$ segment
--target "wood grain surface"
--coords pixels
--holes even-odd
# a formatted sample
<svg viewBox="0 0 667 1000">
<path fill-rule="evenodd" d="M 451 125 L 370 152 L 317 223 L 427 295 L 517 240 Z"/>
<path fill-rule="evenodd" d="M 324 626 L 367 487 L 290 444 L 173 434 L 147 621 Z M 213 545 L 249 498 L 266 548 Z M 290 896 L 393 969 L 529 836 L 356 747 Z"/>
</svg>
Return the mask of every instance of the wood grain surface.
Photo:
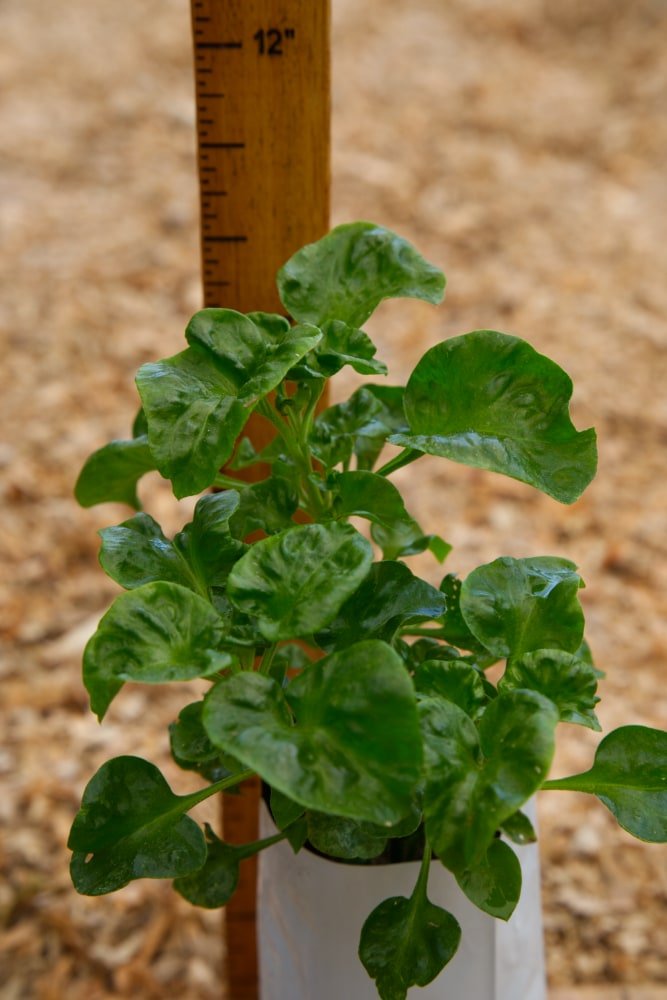
<svg viewBox="0 0 667 1000">
<path fill-rule="evenodd" d="M 322 236 L 328 230 L 330 189 L 330 0 L 192 0 L 200 197 L 202 272 L 205 305 L 230 307 L 241 311 L 283 311 L 275 288 L 276 271 L 299 247 Z M 259 991 L 256 933 L 257 858 L 242 864 L 239 886 L 225 913 L 225 928 L 228 996 L 236 1000 L 256 1000 Z M 259 781 L 246 782 L 240 796 L 226 796 L 223 808 L 224 839 L 236 843 L 256 840 Z M 259 418 L 251 418 L 245 432 L 259 448 L 272 437 L 271 427 Z M 250 479 L 266 474 L 259 467 L 246 470 Z"/>
</svg>

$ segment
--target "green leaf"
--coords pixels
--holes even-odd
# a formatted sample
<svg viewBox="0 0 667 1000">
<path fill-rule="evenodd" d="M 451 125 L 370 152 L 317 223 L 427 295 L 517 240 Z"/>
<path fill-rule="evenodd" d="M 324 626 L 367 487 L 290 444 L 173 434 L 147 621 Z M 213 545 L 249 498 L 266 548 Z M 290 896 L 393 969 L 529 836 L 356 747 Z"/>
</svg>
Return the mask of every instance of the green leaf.
<svg viewBox="0 0 667 1000">
<path fill-rule="evenodd" d="M 233 661 L 229 654 L 216 651 L 224 636 L 223 622 L 205 600 L 178 584 L 158 582 L 151 583 L 119 596 L 101 620 L 97 630 L 86 646 L 83 663 L 84 683 L 90 695 L 92 708 L 101 720 L 114 697 L 126 681 L 153 683 L 188 680 L 201 676 L 208 676 L 230 666 Z"/>
<path fill-rule="evenodd" d="M 573 503 L 595 475 L 597 459 L 594 429 L 577 432 L 570 420 L 568 405 L 572 392 L 572 381 L 557 365 L 522 340 L 493 331 L 480 330 L 439 343 L 425 354 L 410 377 L 405 396 L 405 409 L 411 432 L 392 436 L 391 442 L 411 449 L 452 459 L 467 465 L 498 472 L 534 486 L 563 503 Z"/>
<path fill-rule="evenodd" d="M 307 817 L 308 840 L 317 851 L 328 856 L 348 860 L 367 860 L 378 857 L 384 851 L 388 839 L 387 828 L 370 823 L 309 811 Z"/>
<path fill-rule="evenodd" d="M 501 823 L 500 828 L 506 836 L 519 846 L 537 842 L 537 835 L 529 818 L 522 811 L 517 811 Z"/>
<path fill-rule="evenodd" d="M 584 616 L 577 596 L 582 583 L 573 563 L 556 557 L 539 557 L 524 559 L 502 557 L 473 571 L 463 583 L 461 593 L 461 611 L 466 624 L 477 639 L 498 658 L 516 657 L 540 649 L 560 649 L 574 653 L 581 644 L 584 626 Z"/>
<path fill-rule="evenodd" d="M 453 872 L 460 873 L 481 863 L 500 825 L 520 807 L 541 785 L 548 772 L 554 749 L 554 730 L 559 717 L 555 706 L 535 691 L 514 691 L 500 695 L 487 706 L 477 728 L 461 708 L 441 698 L 423 699 L 419 705 L 425 749 L 425 772 L 424 813 L 427 837 L 441 861 Z"/>
<path fill-rule="evenodd" d="M 361 387 L 345 402 L 327 408 L 316 418 L 310 438 L 310 445 L 314 455 L 329 469 L 340 463 L 347 465 L 353 454 L 364 456 L 367 467 L 371 465 L 392 430 L 387 420 L 387 407 L 366 387 Z"/>
<path fill-rule="evenodd" d="M 312 664 L 289 683 L 285 693 L 275 681 L 256 673 L 242 672 L 215 686 L 206 699 L 203 722 L 212 741 L 257 771 L 266 782 L 309 809 L 390 826 L 400 820 L 411 810 L 412 796 L 420 774 L 421 744 L 414 695 L 410 678 L 398 656 L 382 642 L 364 642 Z"/>
<path fill-rule="evenodd" d="M 439 660 L 426 660 L 417 666 L 415 672 L 415 686 L 417 691 L 428 696 L 440 696 L 457 705 L 473 720 L 478 718 L 482 713 L 489 700 L 484 684 L 483 678 L 478 670 L 462 659 L 449 661 Z"/>
<path fill-rule="evenodd" d="M 184 556 L 203 589 L 224 586 L 232 568 L 245 552 L 248 547 L 233 536 L 233 520 L 240 508 L 242 495 L 233 489 L 199 498 L 195 508 L 193 520 L 174 538 L 174 545 Z"/>
<path fill-rule="evenodd" d="M 478 653 L 486 652 L 486 648 L 473 634 L 466 623 L 461 610 L 461 595 L 462 583 L 455 574 L 447 574 L 443 579 L 440 585 L 440 589 L 445 596 L 447 608 L 440 622 L 442 636 L 450 643 L 457 648 Z"/>
<path fill-rule="evenodd" d="M 229 576 L 228 593 L 231 600 L 240 610 L 257 617 L 259 630 L 268 641 L 308 636 L 328 624 L 334 617 L 343 603 L 356 589 L 367 574 L 372 558 L 371 546 L 352 526 L 333 523 L 299 525 L 256 543 L 236 565 Z"/>
<path fill-rule="evenodd" d="M 544 789 L 561 789 L 581 791 L 596 795 L 613 814 L 624 829 L 641 840 L 662 843 L 667 841 L 667 732 L 642 726 L 624 726 L 609 733 L 599 744 L 592 769 L 584 773 L 543 783 Z"/>
<path fill-rule="evenodd" d="M 288 479 L 274 475 L 270 478 L 243 489 L 241 494 L 239 507 L 233 516 L 230 523 L 231 531 L 236 538 L 244 539 L 255 531 L 261 531 L 267 534 L 274 534 L 292 526 L 292 517 L 298 506 L 298 494 Z"/>
<path fill-rule="evenodd" d="M 599 732 L 601 727 L 593 709 L 599 700 L 595 693 L 597 688 L 597 676 L 593 667 L 576 656 L 560 650 L 544 650 L 523 655 L 509 664 L 498 686 L 499 690 L 528 689 L 538 691 L 553 702 L 558 708 L 561 721 L 579 724 Z"/>
<path fill-rule="evenodd" d="M 159 770 L 147 761 L 136 757 L 125 756 L 112 759 L 102 766 L 86 787 L 81 806 L 71 830 L 68 846 L 74 852 L 71 865 L 72 878 L 77 891 L 86 895 L 98 895 L 114 891 L 141 877 L 168 878 L 186 874 L 201 868 L 206 858 L 206 848 L 203 835 L 196 823 L 183 814 L 209 794 L 209 790 L 185 796 L 175 796 Z"/>
<path fill-rule="evenodd" d="M 198 590 L 197 583 L 190 568 L 177 548 L 164 535 L 158 523 L 148 514 L 140 513 L 118 525 L 99 530 L 102 543 L 99 558 L 104 571 L 125 589 L 134 589 L 151 582 L 160 581 L 176 583 L 193 590 Z"/>
<path fill-rule="evenodd" d="M 367 222 L 357 222 L 339 226 L 317 242 L 306 246 L 295 253 L 278 273 L 277 281 L 280 298 L 287 311 L 298 321 L 319 325 L 337 319 L 354 327 L 361 327 L 383 299 L 391 297 L 413 297 L 437 304 L 444 296 L 445 280 L 441 271 L 423 259 L 407 241 L 383 228 Z"/>
<path fill-rule="evenodd" d="M 409 430 L 403 406 L 404 386 L 389 386 L 381 384 L 367 384 L 362 387 L 364 393 L 370 394 L 383 408 L 376 413 L 376 424 L 382 424 L 383 433 L 375 436 L 367 434 L 356 438 L 354 450 L 357 460 L 357 468 L 364 470 L 371 470 L 375 464 L 384 445 L 386 440 L 390 434 L 404 432 Z"/>
<path fill-rule="evenodd" d="M 169 741 L 172 755 L 177 762 L 189 770 L 198 770 L 200 765 L 217 763 L 220 758 L 220 751 L 210 742 L 202 721 L 203 701 L 196 701 L 187 706 L 180 712 L 177 722 L 172 722 L 169 727 Z"/>
<path fill-rule="evenodd" d="M 430 902 L 426 894 L 428 871 L 428 855 L 423 863 L 418 882 L 410 899 L 403 897 L 393 897 L 383 901 L 368 917 L 361 931 L 359 956 L 368 974 L 375 980 L 379 996 L 384 1000 L 405 1000 L 409 986 L 425 986 L 433 980 L 456 953 L 461 937 L 460 927 L 453 915 Z"/>
<path fill-rule="evenodd" d="M 180 895 L 196 906 L 211 909 L 225 906 L 236 890 L 238 885 L 240 862 L 257 854 L 283 838 L 283 834 L 266 838 L 243 845 L 230 845 L 220 840 L 206 823 L 206 834 L 208 852 L 205 864 L 193 873 L 175 879 L 173 885 Z"/>
<path fill-rule="evenodd" d="M 445 609 L 445 600 L 442 594 L 428 583 L 413 575 L 406 565 L 400 562 L 382 561 L 371 566 L 370 571 L 362 583 L 342 606 L 334 619 L 328 626 L 317 633 L 317 642 L 325 650 L 340 649 L 353 644 L 360 639 L 381 639 L 390 643 L 400 628 L 409 624 L 440 616 Z"/>
<path fill-rule="evenodd" d="M 305 811 L 303 805 L 295 802 L 286 795 L 274 788 L 271 788 L 270 795 L 270 806 L 271 814 L 275 823 L 279 830 L 283 831 L 303 815 Z"/>
<path fill-rule="evenodd" d="M 157 467 L 148 445 L 147 437 L 141 436 L 131 440 L 121 440 L 113 441 L 95 452 L 87 459 L 78 478 L 75 488 L 75 497 L 81 506 L 87 508 L 100 503 L 111 502 L 125 503 L 137 510 L 142 507 L 137 494 L 137 482 L 146 473 L 153 470 Z"/>
<path fill-rule="evenodd" d="M 191 347 L 173 357 L 142 366 L 136 378 L 148 424 L 150 443 L 159 471 L 172 481 L 176 496 L 181 497 L 200 492 L 213 483 L 218 470 L 232 454 L 237 439 L 257 402 L 280 383 L 291 366 L 318 343 L 322 333 L 312 328 L 291 327 L 283 318 L 254 313 L 254 320 L 232 310 L 208 309 L 195 315 L 188 326 L 186 336 Z"/>
<path fill-rule="evenodd" d="M 477 866 L 466 870 L 456 876 L 458 884 L 470 901 L 480 909 L 499 919 L 509 920 L 520 898 L 522 879 L 521 867 L 518 859 L 510 847 L 501 840 L 495 839 L 490 845 L 484 858 Z"/>
<path fill-rule="evenodd" d="M 384 363 L 375 359 L 376 347 L 365 332 L 338 320 L 334 320 L 324 325 L 322 331 L 323 335 L 314 352 L 318 368 L 327 377 L 334 375 L 345 365 L 349 365 L 360 374 L 387 374 L 387 368 Z"/>
</svg>

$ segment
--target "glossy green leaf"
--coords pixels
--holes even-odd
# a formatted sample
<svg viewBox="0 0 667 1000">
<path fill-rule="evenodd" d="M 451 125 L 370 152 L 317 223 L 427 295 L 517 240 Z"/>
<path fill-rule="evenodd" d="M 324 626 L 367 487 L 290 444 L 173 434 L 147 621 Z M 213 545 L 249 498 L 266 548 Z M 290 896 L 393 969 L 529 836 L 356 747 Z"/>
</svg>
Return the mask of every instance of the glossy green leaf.
<svg viewBox="0 0 667 1000">
<path fill-rule="evenodd" d="M 158 523 L 148 514 L 140 513 L 118 525 L 102 529 L 99 533 L 102 541 L 99 559 L 103 568 L 108 575 L 126 589 L 133 589 L 155 581 L 173 582 L 197 591 L 197 582 L 189 565 L 177 548 L 164 535 Z"/>
<path fill-rule="evenodd" d="M 456 875 L 458 884 L 470 901 L 480 909 L 499 919 L 509 920 L 520 898 L 522 879 L 521 867 L 518 859 L 510 847 L 499 839 L 494 839 L 490 845 L 482 861 L 477 865 Z"/>
<path fill-rule="evenodd" d="M 361 639 L 381 639 L 390 643 L 399 629 L 409 624 L 436 617 L 442 613 L 445 607 L 445 597 L 434 587 L 417 577 L 401 562 L 383 561 L 372 565 L 368 574 L 362 583 L 342 606 L 333 621 L 316 635 L 318 644 L 325 650 L 341 649 L 351 645 Z"/>
<path fill-rule="evenodd" d="M 317 851 L 328 856 L 348 860 L 367 860 L 375 858 L 382 854 L 386 846 L 388 837 L 386 828 L 370 823 L 309 811 L 307 817 L 308 841 Z"/>
<path fill-rule="evenodd" d="M 475 637 L 466 623 L 461 610 L 461 597 L 462 581 L 454 574 L 447 574 L 443 579 L 440 585 L 440 589 L 445 596 L 447 608 L 440 621 L 441 633 L 448 643 L 460 649 L 467 650 L 477 653 L 487 652 L 485 646 Z"/>
<path fill-rule="evenodd" d="M 322 327 L 323 337 L 314 351 L 318 369 L 327 377 L 334 375 L 347 364 L 360 374 L 387 374 L 387 366 L 382 362 L 375 359 L 376 347 L 364 331 L 337 320 L 333 320 Z"/>
<path fill-rule="evenodd" d="M 298 494 L 288 479 L 274 475 L 272 477 L 248 487 L 242 491 L 238 509 L 231 518 L 230 527 L 235 538 L 244 539 L 255 531 L 261 531 L 267 534 L 276 534 L 292 525 L 292 517 L 298 506 Z"/>
<path fill-rule="evenodd" d="M 270 806 L 271 814 L 276 825 L 279 830 L 284 830 L 302 816 L 304 815 L 305 810 L 302 804 L 295 802 L 286 795 L 275 788 L 271 788 L 270 795 Z"/>
<path fill-rule="evenodd" d="M 596 697 L 597 677 L 594 669 L 589 663 L 561 650 L 549 650 L 545 649 L 523 655 L 509 664 L 498 686 L 500 690 L 511 690 L 521 688 L 538 691 L 553 702 L 558 708 L 561 721 L 580 724 L 596 731 L 602 729 L 593 709 L 600 698 Z"/>
<path fill-rule="evenodd" d="M 350 525 L 332 523 L 299 525 L 256 543 L 236 565 L 229 576 L 228 593 L 231 600 L 242 611 L 256 617 L 261 634 L 271 642 L 310 635 L 330 622 L 346 599 L 355 591 L 368 572 L 372 558 L 371 545 Z"/>
<path fill-rule="evenodd" d="M 285 692 L 272 680 L 256 673 L 242 672 L 217 685 L 207 696 L 203 722 L 212 741 L 255 770 L 273 787 L 312 810 L 387 825 L 396 823 L 409 813 L 420 771 L 421 743 L 413 688 L 408 674 L 398 656 L 382 642 L 365 642 L 316 662 L 291 681 Z"/>
<path fill-rule="evenodd" d="M 204 864 L 206 853 L 204 837 L 197 824 L 184 814 L 209 793 L 209 789 L 186 796 L 175 796 L 157 767 L 140 758 L 127 756 L 112 759 L 102 766 L 86 787 L 81 806 L 71 830 L 68 845 L 73 852 L 71 875 L 77 891 L 86 895 L 98 895 L 118 890 L 137 877 L 169 878 L 195 871 Z"/>
<path fill-rule="evenodd" d="M 426 261 L 407 241 L 383 228 L 367 222 L 357 222 L 339 226 L 315 243 L 306 246 L 296 252 L 278 273 L 277 281 L 280 298 L 287 311 L 298 321 L 319 325 L 336 319 L 357 328 L 364 323 L 383 299 L 398 297 L 418 298 L 434 304 L 442 301 L 445 285 L 444 276 L 440 270 Z"/>
<path fill-rule="evenodd" d="M 596 751 L 594 764 L 588 772 L 545 782 L 544 789 L 560 789 L 581 791 L 596 795 L 613 814 L 625 830 L 642 840 L 661 843 L 667 841 L 667 732 L 646 727 L 633 725 L 622 727 L 611 732 L 601 741 Z"/>
<path fill-rule="evenodd" d="M 532 823 L 526 814 L 518 810 L 500 824 L 500 828 L 510 840 L 519 845 L 525 845 L 537 842 L 537 836 Z"/>
<path fill-rule="evenodd" d="M 477 728 L 463 710 L 442 698 L 423 699 L 419 705 L 425 749 L 425 772 L 424 813 L 427 837 L 441 861 L 453 872 L 460 873 L 481 863 L 500 825 L 520 807 L 541 785 L 548 772 L 554 749 L 554 730 L 559 718 L 555 706 L 535 691 L 514 691 L 500 695 L 487 706 Z"/>
<path fill-rule="evenodd" d="M 435 660 L 427 660 L 418 665 L 415 671 L 415 688 L 421 693 L 427 696 L 440 696 L 457 705 L 473 720 L 481 715 L 489 700 L 481 673 L 468 663 L 460 659 L 451 661 Z"/>
<path fill-rule="evenodd" d="M 137 376 L 137 382 L 148 424 L 151 449 L 160 472 L 172 481 L 176 496 L 180 497 L 199 492 L 213 483 L 217 471 L 232 454 L 236 440 L 256 403 L 280 383 L 292 365 L 317 344 L 322 334 L 313 328 L 292 327 L 281 317 L 253 313 L 254 319 L 228 309 L 206 309 L 195 315 L 185 331 L 190 348 L 173 357 L 142 366 Z"/>
<path fill-rule="evenodd" d="M 141 436 L 131 440 L 121 440 L 113 441 L 93 453 L 86 461 L 77 480 L 75 488 L 75 496 L 81 507 L 90 507 L 100 503 L 111 502 L 125 503 L 137 510 L 142 509 L 137 493 L 137 482 L 147 472 L 155 470 L 157 466 L 149 448 L 147 437 Z"/>
<path fill-rule="evenodd" d="M 568 405 L 572 392 L 572 381 L 556 364 L 518 338 L 493 331 L 480 330 L 439 343 L 423 356 L 409 380 L 404 401 L 410 432 L 392 437 L 392 442 L 411 449 L 444 457 L 472 466 L 498 472 L 534 486 L 563 503 L 572 503 L 580 496 L 595 474 L 597 459 L 594 429 L 577 432 L 570 420 Z"/>
<path fill-rule="evenodd" d="M 524 559 L 502 557 L 473 571 L 463 583 L 461 593 L 461 611 L 466 624 L 478 640 L 497 657 L 516 657 L 540 649 L 559 649 L 574 653 L 581 644 L 584 626 L 584 616 L 578 598 L 578 592 L 582 584 L 575 565 L 567 560 L 554 557 L 539 557 Z"/>
<path fill-rule="evenodd" d="M 428 860 L 423 863 L 417 884 L 411 897 L 394 897 L 384 900 L 369 916 L 363 926 L 360 939 L 359 956 L 368 974 L 375 980 L 379 996 L 384 1000 L 405 1000 L 410 986 L 425 986 L 435 978 L 456 953 L 461 937 L 460 927 L 453 915 L 430 902 L 427 895 Z"/>
<path fill-rule="evenodd" d="M 97 630 L 86 646 L 83 663 L 84 682 L 90 696 L 92 709 L 101 720 L 114 697 L 126 681 L 153 683 L 187 680 L 215 673 L 230 666 L 233 661 L 229 654 L 217 651 L 225 633 L 221 619 L 206 601 L 178 584 L 158 582 L 149 584 L 119 596 L 101 620 Z"/>
<path fill-rule="evenodd" d="M 316 419 L 310 437 L 310 445 L 314 455 L 329 469 L 341 463 L 347 466 L 353 454 L 364 455 L 368 467 L 371 463 L 369 457 L 378 455 L 392 429 L 388 421 L 387 408 L 368 387 L 360 387 L 347 401 L 327 408 Z"/>
<path fill-rule="evenodd" d="M 385 443 L 390 434 L 405 432 L 409 430 L 403 406 L 404 386 L 389 386 L 382 384 L 367 384 L 362 387 L 363 391 L 373 397 L 383 407 L 376 412 L 375 420 L 377 425 L 381 425 L 383 429 L 381 434 L 374 435 L 368 434 L 357 437 L 355 443 L 354 450 L 357 460 L 357 468 L 363 470 L 371 470 L 374 466 Z"/>
<path fill-rule="evenodd" d="M 257 854 L 283 838 L 283 834 L 266 838 L 243 845 L 232 845 L 221 841 L 207 823 L 206 827 L 207 855 L 204 865 L 194 872 L 175 879 L 173 884 L 178 893 L 194 905 L 209 909 L 224 907 L 234 894 L 238 885 L 240 864 L 244 860 Z"/>
<path fill-rule="evenodd" d="M 169 725 L 170 747 L 172 755 L 177 763 L 186 770 L 196 770 L 208 777 L 210 770 L 220 766 L 220 751 L 211 743 L 203 726 L 202 718 L 203 700 L 187 705 L 179 714 L 177 721 Z M 223 775 L 217 774 L 215 781 Z"/>
<path fill-rule="evenodd" d="M 210 494 L 199 499 L 196 505 L 193 520 L 174 538 L 174 545 L 184 556 L 203 589 L 223 586 L 233 566 L 248 548 L 233 535 L 233 520 L 240 508 L 242 501 L 238 491 L 226 490 L 215 494 Z"/>
</svg>

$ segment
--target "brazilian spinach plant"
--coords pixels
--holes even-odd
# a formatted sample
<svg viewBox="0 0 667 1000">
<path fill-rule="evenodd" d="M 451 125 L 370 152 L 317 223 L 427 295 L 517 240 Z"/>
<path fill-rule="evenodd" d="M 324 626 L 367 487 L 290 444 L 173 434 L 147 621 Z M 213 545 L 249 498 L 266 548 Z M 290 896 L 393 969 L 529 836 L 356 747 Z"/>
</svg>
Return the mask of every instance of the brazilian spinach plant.
<svg viewBox="0 0 667 1000">
<path fill-rule="evenodd" d="M 407 510 L 389 474 L 428 453 L 518 479 L 567 504 L 576 501 L 595 473 L 595 432 L 575 430 L 568 413 L 572 381 L 557 365 L 514 336 L 482 329 L 438 343 L 421 358 L 405 387 L 366 383 L 342 403 L 317 409 L 327 381 L 347 364 L 366 377 L 387 373 L 362 325 L 384 298 L 410 296 L 436 304 L 443 298 L 445 276 L 403 239 L 368 222 L 341 226 L 294 255 L 277 275 L 280 298 L 293 323 L 281 315 L 206 308 L 191 319 L 182 353 L 141 367 L 136 379 L 142 403 L 130 440 L 112 442 L 88 458 L 76 486 L 81 505 L 123 501 L 139 512 L 119 525 L 102 530 L 101 565 L 127 592 L 117 597 L 85 649 L 83 671 L 93 710 L 101 720 L 126 681 L 154 684 L 202 678 L 211 686 L 203 699 L 185 706 L 169 731 L 174 761 L 208 783 L 186 795 L 175 795 L 154 764 L 132 755 L 106 762 L 87 785 L 70 837 L 73 884 L 84 895 L 109 893 L 140 877 L 170 878 L 183 897 L 203 907 L 223 907 L 235 891 L 240 863 L 280 840 L 355 864 L 421 859 L 420 872 L 412 896 L 386 899 L 368 916 L 361 933 L 359 956 L 384 1000 L 400 1000 L 410 986 L 429 983 L 455 954 L 461 933 L 456 918 L 427 899 L 431 860 L 452 871 L 463 893 L 482 910 L 506 921 L 520 898 L 521 870 L 514 848 L 536 837 L 522 805 L 539 789 L 575 789 L 598 796 L 627 831 L 648 842 L 667 839 L 667 734 L 634 724 L 602 738 L 589 771 L 556 780 L 547 779 L 559 722 L 600 729 L 595 713 L 599 673 L 583 638 L 584 618 L 577 594 L 583 585 L 574 563 L 560 557 L 497 558 L 460 580 L 449 572 L 438 588 L 415 576 L 403 559 L 428 549 L 442 562 L 450 548 L 439 536 L 425 534 Z M 232 792 L 253 774 L 264 781 L 278 833 L 253 843 L 230 845 L 186 815 L 197 803 L 219 792 Z M 137 500 L 137 481 L 152 469 L 171 481 L 176 498 L 202 493 L 191 521 L 171 540 Z M 242 432 L 253 411 L 271 424 L 276 437 L 259 452 Z M 235 474 L 255 464 L 267 475 L 250 485 Z M 500 660 L 507 664 L 496 686 L 484 673 Z M 352 517 L 370 521 L 370 539 L 349 522 Z M 377 468 L 386 442 L 395 455 Z"/>
</svg>

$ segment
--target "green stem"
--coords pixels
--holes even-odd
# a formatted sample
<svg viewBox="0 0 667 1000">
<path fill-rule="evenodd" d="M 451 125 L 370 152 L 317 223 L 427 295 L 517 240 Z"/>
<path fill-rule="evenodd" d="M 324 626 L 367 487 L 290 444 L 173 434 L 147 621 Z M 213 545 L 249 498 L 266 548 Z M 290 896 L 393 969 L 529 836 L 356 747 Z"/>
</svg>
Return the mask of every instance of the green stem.
<svg viewBox="0 0 667 1000">
<path fill-rule="evenodd" d="M 249 768 L 219 781 L 197 792 L 182 796 L 177 797 L 184 805 L 187 801 L 187 807 L 186 811 L 188 811 L 196 805 L 217 793 L 232 787 L 253 776 L 255 772 Z"/>
<path fill-rule="evenodd" d="M 444 634 L 444 630 L 436 628 L 434 629 L 414 627 L 408 627 L 401 630 L 400 635 L 418 636 L 422 636 L 439 639 L 446 639 L 446 635 Z"/>
<path fill-rule="evenodd" d="M 267 647 L 267 648 L 262 655 L 258 668 L 258 672 L 264 675 L 268 675 L 270 670 L 271 665 L 277 649 L 277 642 Z"/>
<path fill-rule="evenodd" d="M 411 463 L 423 455 L 423 452 L 410 448 L 406 448 L 397 455 L 378 470 L 376 474 L 383 476 L 387 476 L 393 472 Z"/>
<path fill-rule="evenodd" d="M 244 489 L 252 484 L 234 478 L 223 473 L 218 473 L 212 485 L 213 488 L 223 488 Z"/>
<path fill-rule="evenodd" d="M 425 842 L 424 852 L 421 864 L 419 876 L 412 896 L 420 895 L 423 899 L 427 894 L 427 887 L 432 851 L 429 843 Z"/>
</svg>

